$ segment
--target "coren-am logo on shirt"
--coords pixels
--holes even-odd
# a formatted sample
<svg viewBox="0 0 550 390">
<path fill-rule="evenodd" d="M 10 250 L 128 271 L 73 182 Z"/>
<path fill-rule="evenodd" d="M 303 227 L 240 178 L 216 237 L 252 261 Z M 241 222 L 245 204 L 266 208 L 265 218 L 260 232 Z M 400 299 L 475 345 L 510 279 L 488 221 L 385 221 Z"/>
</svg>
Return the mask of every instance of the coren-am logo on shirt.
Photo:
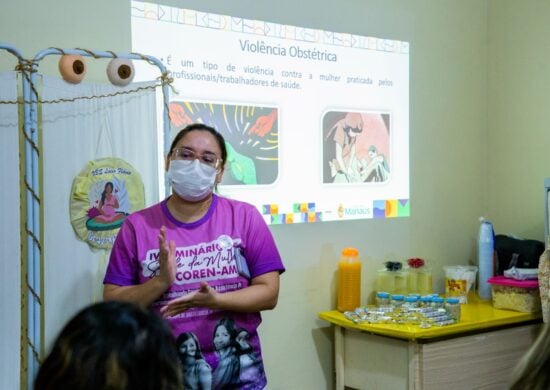
<svg viewBox="0 0 550 390">
<path fill-rule="evenodd" d="M 201 281 L 205 281 L 223 278 L 233 278 L 239 275 L 237 263 L 234 254 L 234 246 L 219 245 L 219 240 L 214 240 L 213 242 L 200 244 L 195 246 L 187 247 L 180 247 L 176 248 L 176 259 L 177 263 L 176 280 L 176 284 L 192 283 Z M 151 278 L 158 274 L 159 270 L 159 250 L 152 250 L 147 252 L 146 259 L 141 262 L 142 268 L 143 276 Z"/>
</svg>

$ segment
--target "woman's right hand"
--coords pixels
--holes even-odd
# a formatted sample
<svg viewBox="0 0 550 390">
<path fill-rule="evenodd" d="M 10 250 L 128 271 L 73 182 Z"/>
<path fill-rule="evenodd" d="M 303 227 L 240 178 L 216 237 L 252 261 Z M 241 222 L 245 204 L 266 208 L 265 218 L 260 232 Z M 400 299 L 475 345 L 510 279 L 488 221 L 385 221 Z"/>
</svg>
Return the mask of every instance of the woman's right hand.
<svg viewBox="0 0 550 390">
<path fill-rule="evenodd" d="M 166 288 L 169 288 L 173 283 L 175 279 L 176 272 L 177 266 L 175 254 L 175 241 L 167 239 L 165 226 L 162 226 L 160 230 L 158 238 L 159 242 L 159 274 L 157 277 L 161 279 L 164 284 L 166 284 Z"/>
</svg>

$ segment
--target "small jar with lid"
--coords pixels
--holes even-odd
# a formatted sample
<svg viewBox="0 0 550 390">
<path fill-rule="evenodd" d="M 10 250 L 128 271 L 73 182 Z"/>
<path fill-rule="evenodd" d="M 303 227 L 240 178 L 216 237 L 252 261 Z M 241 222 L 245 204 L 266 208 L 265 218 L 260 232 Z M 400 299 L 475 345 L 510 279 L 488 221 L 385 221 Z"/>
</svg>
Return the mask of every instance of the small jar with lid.
<svg viewBox="0 0 550 390">
<path fill-rule="evenodd" d="M 430 295 L 425 295 L 421 297 L 420 298 L 419 303 L 419 307 L 429 307 L 431 306 L 432 296 Z"/>
<path fill-rule="evenodd" d="M 444 309 L 444 298 L 438 296 L 436 297 L 432 297 L 431 307 L 435 309 Z"/>
<path fill-rule="evenodd" d="M 391 296 L 391 306 L 395 308 L 399 308 L 403 305 L 404 301 L 404 295 L 398 294 L 394 294 L 392 295 Z"/>
<path fill-rule="evenodd" d="M 409 309 L 418 308 L 418 299 L 417 297 L 413 295 L 409 295 L 404 298 L 404 302 L 403 307 L 405 307 Z"/>
<path fill-rule="evenodd" d="M 378 292 L 376 295 L 376 305 L 379 307 L 386 307 L 390 306 L 390 294 L 387 292 Z"/>
<path fill-rule="evenodd" d="M 447 314 L 451 317 L 457 322 L 459 322 L 461 317 L 461 311 L 460 300 L 457 298 L 447 298 L 445 302 L 445 307 Z"/>
</svg>

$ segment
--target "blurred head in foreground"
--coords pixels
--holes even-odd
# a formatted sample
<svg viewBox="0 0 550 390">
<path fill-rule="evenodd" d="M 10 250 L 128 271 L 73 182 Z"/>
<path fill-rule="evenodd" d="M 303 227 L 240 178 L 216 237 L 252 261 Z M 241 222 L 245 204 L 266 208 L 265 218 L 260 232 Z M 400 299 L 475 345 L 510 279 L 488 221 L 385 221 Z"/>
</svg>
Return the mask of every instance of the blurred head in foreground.
<svg viewBox="0 0 550 390">
<path fill-rule="evenodd" d="M 144 308 L 133 304 L 111 301 L 94 304 L 85 308 L 74 316 L 65 326 L 57 338 L 50 353 L 41 365 L 34 384 L 34 390 L 64 389 L 99 390 L 154 389 L 164 390 L 181 389 L 181 372 L 175 342 L 169 329 L 160 317 Z"/>
</svg>

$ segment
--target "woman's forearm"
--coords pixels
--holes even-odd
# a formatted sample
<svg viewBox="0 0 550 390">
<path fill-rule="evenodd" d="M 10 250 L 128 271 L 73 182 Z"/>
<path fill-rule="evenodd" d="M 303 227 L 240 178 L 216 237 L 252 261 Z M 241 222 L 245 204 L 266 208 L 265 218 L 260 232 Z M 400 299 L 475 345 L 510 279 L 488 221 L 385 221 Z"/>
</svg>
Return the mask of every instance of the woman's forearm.
<svg viewBox="0 0 550 390">
<path fill-rule="evenodd" d="M 276 292 L 272 287 L 261 284 L 251 285 L 243 289 L 220 294 L 217 295 L 216 303 L 214 309 L 242 312 L 254 312 L 274 309 L 278 300 L 278 287 Z"/>
<path fill-rule="evenodd" d="M 167 316 L 173 316 L 191 308 L 202 307 L 217 310 L 223 310 L 241 312 L 255 312 L 273 309 L 277 304 L 279 288 L 279 271 L 274 271 L 253 278 L 250 286 L 232 292 L 219 293 L 205 282 L 201 282 L 200 288 L 196 291 L 190 294 L 184 295 L 169 302 L 160 311 Z"/>
<path fill-rule="evenodd" d="M 131 286 L 121 286 L 110 284 L 104 284 L 103 300 L 110 300 L 123 301 L 135 303 L 145 306 L 149 306 L 163 294 L 169 287 L 160 277 L 154 277 L 145 283 Z"/>
</svg>

